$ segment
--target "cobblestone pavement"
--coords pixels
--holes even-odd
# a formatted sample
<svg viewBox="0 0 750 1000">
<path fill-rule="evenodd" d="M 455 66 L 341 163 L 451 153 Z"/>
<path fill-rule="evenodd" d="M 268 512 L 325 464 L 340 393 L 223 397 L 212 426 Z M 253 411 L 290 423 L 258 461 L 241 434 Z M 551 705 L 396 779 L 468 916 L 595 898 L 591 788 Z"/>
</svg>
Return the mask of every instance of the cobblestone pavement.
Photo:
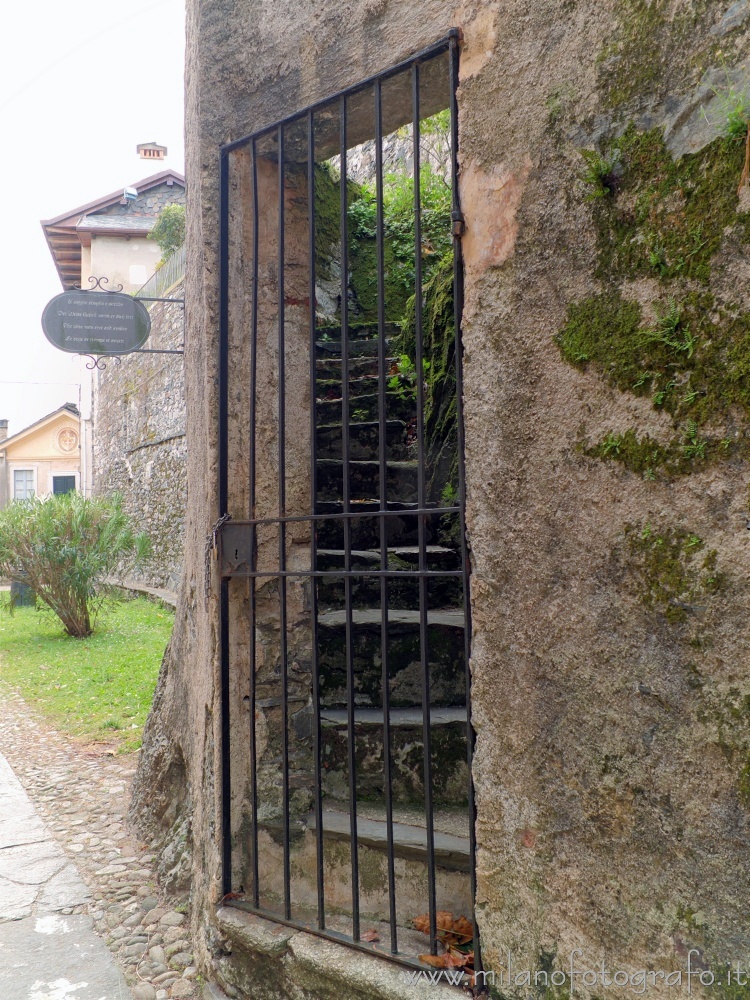
<svg viewBox="0 0 750 1000">
<path fill-rule="evenodd" d="M 44 822 L 88 888 L 91 901 L 58 908 L 62 915 L 88 914 L 124 974 L 135 1000 L 163 1000 L 201 997 L 202 990 L 192 956 L 187 917 L 175 899 L 169 900 L 159 889 L 152 857 L 127 827 L 128 787 L 135 769 L 135 756 L 109 756 L 75 746 L 37 718 L 19 696 L 0 688 L 0 749 Z M 86 899 L 85 891 L 77 898 Z"/>
</svg>

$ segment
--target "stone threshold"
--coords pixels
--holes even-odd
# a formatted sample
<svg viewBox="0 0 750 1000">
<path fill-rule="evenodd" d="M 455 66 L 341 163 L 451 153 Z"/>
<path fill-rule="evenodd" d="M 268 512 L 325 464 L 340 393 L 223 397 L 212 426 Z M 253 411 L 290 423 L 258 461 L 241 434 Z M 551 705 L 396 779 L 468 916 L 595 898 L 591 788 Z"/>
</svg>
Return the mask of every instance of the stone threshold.
<svg viewBox="0 0 750 1000">
<path fill-rule="evenodd" d="M 220 906 L 216 913 L 216 926 L 222 938 L 221 947 L 223 953 L 215 960 L 214 971 L 224 993 L 207 991 L 205 1000 L 221 1000 L 251 996 L 256 1000 L 275 1000 L 293 997 L 297 1000 L 453 1000 L 461 995 L 460 988 L 425 981 L 409 982 L 408 970 L 385 958 L 248 912 L 235 907 Z"/>
</svg>

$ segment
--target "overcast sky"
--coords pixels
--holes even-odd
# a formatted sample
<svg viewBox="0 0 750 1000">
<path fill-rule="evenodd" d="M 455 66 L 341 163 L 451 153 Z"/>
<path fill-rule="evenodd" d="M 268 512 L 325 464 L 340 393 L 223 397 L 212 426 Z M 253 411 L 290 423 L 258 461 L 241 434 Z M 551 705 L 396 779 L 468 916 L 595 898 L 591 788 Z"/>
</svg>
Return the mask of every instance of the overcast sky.
<svg viewBox="0 0 750 1000">
<path fill-rule="evenodd" d="M 2 57 L 0 61 L 0 126 L 3 146 L 0 162 L 2 240 L 2 324 L 0 328 L 0 418 L 8 418 L 11 435 L 68 401 L 78 402 L 78 382 L 89 377 L 81 361 L 48 345 L 39 322 L 46 301 L 63 290 L 39 222 L 136 183 L 159 168 L 136 155 L 137 144 L 154 141 L 169 148 L 164 166 L 183 172 L 183 86 L 184 18 L 183 0 L 38 0 L 34 4 L 9 2 L 4 13 Z M 68 385 L 32 385 L 45 382 Z"/>
</svg>

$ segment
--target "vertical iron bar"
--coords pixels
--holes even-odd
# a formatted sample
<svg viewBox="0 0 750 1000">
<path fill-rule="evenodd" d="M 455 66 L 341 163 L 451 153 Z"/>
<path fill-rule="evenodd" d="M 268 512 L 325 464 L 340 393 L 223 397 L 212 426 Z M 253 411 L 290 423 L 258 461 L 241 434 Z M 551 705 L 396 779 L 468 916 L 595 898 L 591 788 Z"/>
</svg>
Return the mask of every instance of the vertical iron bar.
<svg viewBox="0 0 750 1000">
<path fill-rule="evenodd" d="M 253 215 L 252 288 L 250 358 L 250 422 L 249 445 L 249 497 L 250 517 L 253 521 L 256 516 L 256 408 L 259 265 L 259 212 L 257 158 L 257 145 L 254 139 L 251 144 L 252 162 L 252 207 Z M 259 888 L 257 778 L 256 710 L 257 694 L 256 669 L 256 580 L 251 577 L 249 600 L 250 632 L 249 692 L 250 702 L 250 737 L 252 872 L 253 881 L 252 896 L 254 906 L 259 906 Z M 253 523 L 251 530 L 251 571 L 257 571 L 257 529 Z"/>
<path fill-rule="evenodd" d="M 219 359 L 218 382 L 219 408 L 219 445 L 218 450 L 219 478 L 217 499 L 219 516 L 227 513 L 228 496 L 228 365 L 229 317 L 229 161 L 227 153 L 220 156 L 219 257 Z M 228 610 L 228 580 L 222 580 L 220 590 L 220 646 L 222 770 L 221 783 L 222 879 L 224 894 L 231 892 L 232 886 L 230 738 L 229 643 Z"/>
<path fill-rule="evenodd" d="M 341 339 L 342 361 L 342 437 L 343 507 L 345 512 L 350 512 L 351 506 L 349 457 L 350 453 L 349 412 L 348 245 L 347 139 L 347 100 L 344 94 L 340 101 L 340 228 L 341 250 Z M 345 595 L 347 689 L 347 718 L 352 896 L 352 936 L 356 942 L 360 937 L 358 850 L 357 827 L 355 721 L 352 586 L 351 577 L 347 575 L 344 581 Z M 351 570 L 351 523 L 349 518 L 344 518 L 344 568 L 347 573 Z"/>
<path fill-rule="evenodd" d="M 470 566 L 465 520 L 466 491 L 465 472 L 465 434 L 463 418 L 462 361 L 461 323 L 463 307 L 463 265 L 460 233 L 463 221 L 460 209 L 458 181 L 458 118 L 457 91 L 459 83 L 459 39 L 452 35 L 449 46 L 451 173 L 454 264 L 453 272 L 457 429 L 459 492 L 459 518 L 462 552 L 464 620 L 464 646 L 467 720 L 468 808 L 472 900 L 476 901 L 476 813 L 473 778 L 474 731 L 471 722 L 471 673 L 470 664 L 471 642 L 471 613 L 469 584 Z M 475 971 L 482 971 L 481 943 L 475 908 L 473 912 Z"/>
<path fill-rule="evenodd" d="M 286 515 L 285 460 L 285 254 L 284 128 L 282 124 L 277 132 L 278 142 L 278 417 L 279 519 Z M 287 578 L 282 575 L 279 579 L 280 601 L 280 638 L 282 721 L 282 766 L 283 826 L 284 902 L 284 919 L 291 919 L 290 848 L 289 779 L 288 688 L 287 607 Z M 284 522 L 279 521 L 279 569 L 282 574 L 286 571 L 286 527 Z"/>
<path fill-rule="evenodd" d="M 312 110 L 308 114 L 308 168 L 309 278 L 310 358 L 310 484 L 311 494 L 310 503 L 311 515 L 315 515 L 317 494 L 317 414 L 316 319 L 315 163 L 314 114 Z M 321 770 L 321 729 L 318 644 L 318 614 L 317 581 L 312 574 L 309 578 L 312 628 L 312 693 L 314 716 L 314 763 L 317 883 L 318 924 L 320 930 L 325 928 L 323 838 Z M 317 566 L 317 529 L 315 520 L 311 520 L 310 565 L 313 572 Z"/>
<path fill-rule="evenodd" d="M 379 79 L 375 82 L 376 174 L 376 232 L 378 311 L 378 383 L 380 512 L 387 512 L 387 399 L 386 395 L 387 375 L 385 329 L 385 285 L 384 242 L 382 127 L 382 87 Z M 389 657 L 388 652 L 389 637 L 388 612 L 389 588 L 387 576 L 382 576 L 380 580 L 381 620 L 381 637 L 384 787 L 385 792 L 391 952 L 398 952 L 393 824 Z M 381 515 L 379 519 L 381 570 L 385 572 L 388 568 L 387 530 L 386 517 Z"/>
<path fill-rule="evenodd" d="M 413 151 L 414 167 L 415 295 L 415 358 L 417 389 L 418 494 L 419 509 L 425 508 L 426 501 L 423 336 L 422 295 L 421 205 L 420 176 L 420 83 L 419 64 L 415 63 L 412 70 Z M 420 575 L 419 584 L 420 645 L 421 656 L 425 806 L 430 944 L 431 954 L 437 954 L 437 939 L 433 791 L 431 740 L 431 714 L 427 582 L 426 577 Z M 427 570 L 426 547 L 426 515 L 419 514 L 418 522 L 419 569 L 421 573 Z"/>
</svg>

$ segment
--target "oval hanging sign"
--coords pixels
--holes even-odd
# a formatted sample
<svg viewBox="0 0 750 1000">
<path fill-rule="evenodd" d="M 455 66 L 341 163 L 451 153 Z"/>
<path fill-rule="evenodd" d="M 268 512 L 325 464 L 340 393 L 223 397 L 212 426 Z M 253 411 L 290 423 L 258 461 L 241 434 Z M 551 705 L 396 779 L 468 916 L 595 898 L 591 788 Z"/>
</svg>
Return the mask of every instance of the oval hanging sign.
<svg viewBox="0 0 750 1000">
<path fill-rule="evenodd" d="M 151 320 L 148 312 L 142 302 L 128 295 L 115 292 L 69 291 L 56 296 L 45 307 L 42 317 L 43 330 L 49 342 L 61 350 L 69 353 L 114 356 L 127 354 L 137 350 L 146 342 L 150 334 Z"/>
</svg>

